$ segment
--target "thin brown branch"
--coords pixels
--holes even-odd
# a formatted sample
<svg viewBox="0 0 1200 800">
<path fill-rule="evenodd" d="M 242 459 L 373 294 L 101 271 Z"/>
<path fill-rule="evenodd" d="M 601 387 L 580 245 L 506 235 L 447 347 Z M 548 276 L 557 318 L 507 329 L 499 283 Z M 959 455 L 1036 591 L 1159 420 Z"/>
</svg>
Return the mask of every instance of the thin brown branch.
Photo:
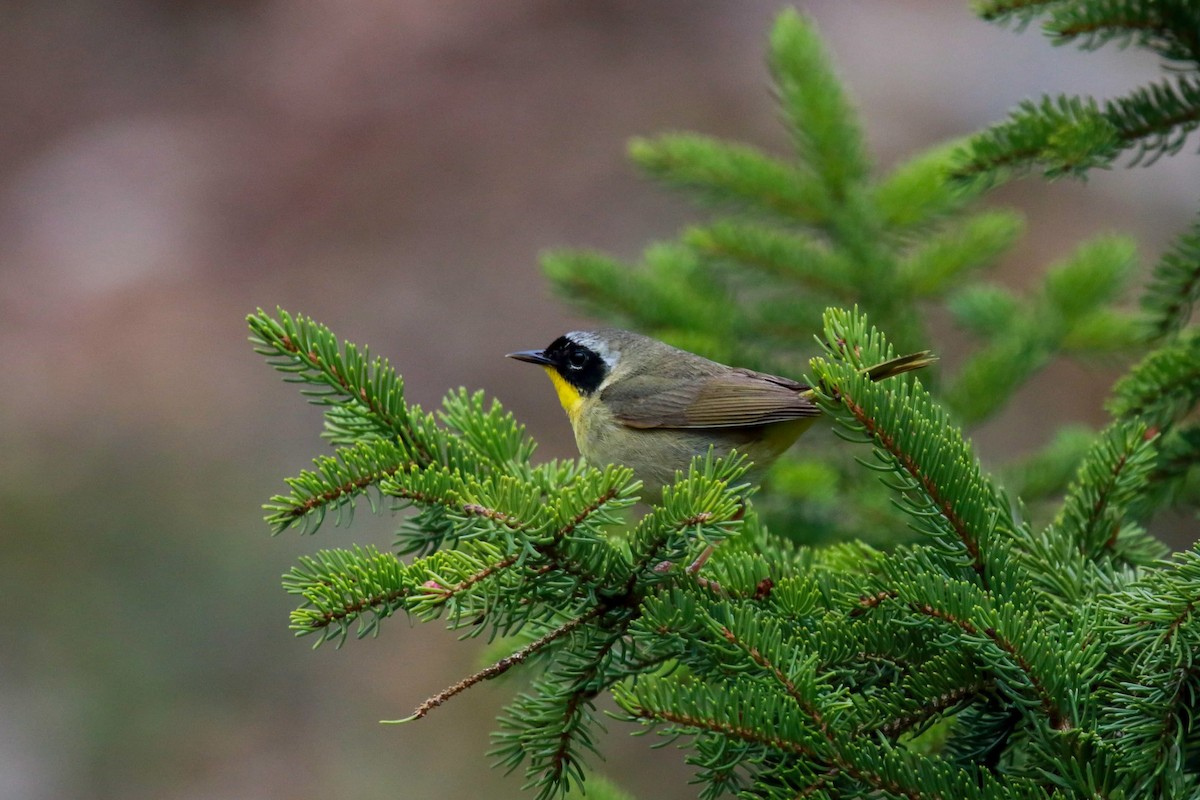
<svg viewBox="0 0 1200 800">
<path fill-rule="evenodd" d="M 899 595 L 893 591 L 881 591 L 873 595 L 865 595 L 860 597 L 856 608 L 850 611 L 849 616 L 854 617 L 860 616 L 870 610 L 879 606 L 884 602 L 890 599 L 894 599 Z"/>
<path fill-rule="evenodd" d="M 554 533 L 553 541 L 557 542 L 568 536 L 589 517 L 617 496 L 619 488 L 613 487 L 603 493 L 581 511 L 564 526 Z"/>
<path fill-rule="evenodd" d="M 1200 598 L 1192 598 L 1185 606 L 1182 612 L 1175 617 L 1168 625 L 1166 630 L 1163 635 L 1164 642 L 1169 642 L 1174 636 L 1178 629 L 1196 609 L 1197 603 L 1200 603 Z"/>
<path fill-rule="evenodd" d="M 707 562 L 715 550 L 715 545 L 710 544 L 702 552 L 685 570 L 685 574 L 692 576 L 699 572 Z"/>
<path fill-rule="evenodd" d="M 503 674 L 554 642 L 566 636 L 584 624 L 607 610 L 605 606 L 597 606 L 580 616 L 552 630 L 538 639 L 506 657 L 450 686 L 423 702 L 411 716 L 401 721 L 410 721 L 423 718 L 432 710 L 462 692 L 483 681 L 492 679 Z"/>
<path fill-rule="evenodd" d="M 1107 476 L 1107 481 L 1105 487 L 1097 492 L 1097 497 L 1083 526 L 1084 535 L 1081 540 L 1086 539 L 1088 534 L 1098 524 L 1108 505 L 1109 499 L 1128 462 L 1129 452 L 1123 452 L 1117 462 Z M 1119 522 L 1114 524 L 1112 533 L 1106 538 L 1105 547 L 1109 549 L 1113 548 L 1117 542 L 1120 526 Z"/>
<path fill-rule="evenodd" d="M 513 565 L 518 559 L 518 555 L 512 554 L 497 562 L 482 569 L 451 587 L 430 587 L 440 595 L 441 601 L 445 602 L 460 593 L 485 580 L 491 576 Z"/>
<path fill-rule="evenodd" d="M 342 484 L 319 494 L 315 495 L 300 503 L 293 505 L 282 515 L 292 519 L 306 515 L 319 507 L 327 505 L 339 499 L 363 490 L 386 477 L 390 477 L 402 469 L 413 464 L 413 462 L 405 462 Z"/>
<path fill-rule="evenodd" d="M 490 507 L 475 503 L 466 503 L 460 508 L 465 515 L 488 519 L 497 522 L 511 530 L 520 530 L 524 528 L 525 524 L 514 516 Z"/>
<path fill-rule="evenodd" d="M 326 364 L 314 349 L 303 353 L 299 346 L 286 333 L 280 340 L 281 347 L 288 352 L 306 360 L 310 367 L 321 371 L 333 377 L 342 390 L 343 395 L 354 398 L 365 405 L 368 411 L 392 427 L 397 427 L 395 421 L 390 419 L 384 414 L 377 401 L 373 402 L 366 391 L 366 387 L 361 387 L 356 394 L 348 379 L 332 364 Z"/>
<path fill-rule="evenodd" d="M 1106 114 L 1108 118 L 1120 132 L 1121 138 L 1127 147 L 1132 147 L 1137 140 L 1156 135 L 1163 136 L 1168 131 L 1183 125 L 1189 125 L 1200 121 L 1200 109 L 1190 109 L 1178 114 L 1135 127 L 1123 127 L 1119 124 L 1120 118 L 1114 110 Z"/>
<path fill-rule="evenodd" d="M 307 627 L 318 630 L 357 614 L 367 609 L 389 604 L 401 599 L 411 594 L 411 587 L 402 587 L 385 593 L 370 596 L 353 603 L 327 611 L 309 621 Z"/>
<path fill-rule="evenodd" d="M 1052 727 L 1058 730 L 1070 730 L 1073 726 L 1071 722 L 1063 713 L 1050 696 L 1044 685 L 1034 672 L 1032 667 L 1012 642 L 1005 638 L 1000 636 L 994 628 L 988 628 L 984 632 L 999 648 L 1008 654 L 1029 679 L 1038 697 L 1043 710 L 1048 716 Z"/>
<path fill-rule="evenodd" d="M 1064 41 L 1081 37 L 1089 37 L 1106 30 L 1127 31 L 1139 31 L 1145 33 L 1152 33 L 1166 39 L 1172 32 L 1159 21 L 1141 20 L 1126 16 L 1109 19 L 1101 21 L 1079 22 L 1056 29 L 1051 33 Z"/>
</svg>

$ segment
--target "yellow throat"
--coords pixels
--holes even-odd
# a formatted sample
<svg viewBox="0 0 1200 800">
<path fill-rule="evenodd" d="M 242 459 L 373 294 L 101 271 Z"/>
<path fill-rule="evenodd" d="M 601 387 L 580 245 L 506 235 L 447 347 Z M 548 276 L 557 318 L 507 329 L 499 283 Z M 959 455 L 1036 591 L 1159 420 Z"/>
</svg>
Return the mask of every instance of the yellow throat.
<svg viewBox="0 0 1200 800">
<path fill-rule="evenodd" d="M 553 366 L 545 366 L 544 368 L 550 377 L 556 391 L 559 401 L 573 424 L 575 423 L 582 407 L 584 399 L 577 389 L 565 380 Z"/>
</svg>

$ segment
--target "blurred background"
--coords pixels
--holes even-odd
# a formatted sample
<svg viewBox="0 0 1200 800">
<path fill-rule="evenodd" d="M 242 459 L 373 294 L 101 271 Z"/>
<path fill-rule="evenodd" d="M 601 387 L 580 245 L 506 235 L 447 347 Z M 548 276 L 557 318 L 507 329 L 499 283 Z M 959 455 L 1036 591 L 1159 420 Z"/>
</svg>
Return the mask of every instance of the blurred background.
<svg viewBox="0 0 1200 800">
<path fill-rule="evenodd" d="M 0 799 L 519 797 L 521 780 L 488 769 L 488 730 L 513 685 L 482 685 L 414 726 L 380 727 L 476 666 L 481 644 L 390 619 L 381 638 L 316 651 L 290 635 L 279 577 L 301 553 L 355 541 L 388 544 L 393 523 L 360 514 L 353 529 L 269 538 L 259 506 L 320 451 L 320 417 L 250 351 L 243 318 L 258 306 L 304 312 L 390 359 L 405 374 L 411 399 L 429 406 L 456 385 L 487 389 L 527 422 L 545 457 L 574 455 L 566 424 L 544 379 L 501 357 L 584 324 L 548 294 L 536 258 L 548 246 L 588 246 L 633 258 L 654 237 L 668 237 L 696 214 L 679 199 L 640 180 L 623 158 L 629 136 L 688 129 L 787 151 L 764 69 L 765 38 L 778 1 L 516 1 L 60 0 L 5 4 L 0 34 L 0 555 L 0 608 L 12 627 L 0 652 Z M 1113 49 L 1087 55 L 975 20 L 964 1 L 800 2 L 816 18 L 862 111 L 871 148 L 882 170 L 932 143 L 994 122 L 1021 99 L 1049 90 L 1112 95 L 1156 74 L 1153 58 Z M 1086 236 L 1112 229 L 1137 236 L 1146 267 L 1192 215 L 1200 174 L 1186 154 L 1149 167 L 1098 174 L 1088 184 L 1023 181 L 990 198 L 1026 212 L 1031 232 L 1001 276 L 1019 287 Z M 974 437 L 986 463 L 1031 450 L 1064 418 L 1102 424 L 1101 401 L 1114 372 L 1103 365 L 1061 364 L 1034 380 L 1008 411 Z M 679 752 L 654 751 L 616 722 L 604 744 L 611 772 L 642 797 L 692 798 Z"/>
</svg>

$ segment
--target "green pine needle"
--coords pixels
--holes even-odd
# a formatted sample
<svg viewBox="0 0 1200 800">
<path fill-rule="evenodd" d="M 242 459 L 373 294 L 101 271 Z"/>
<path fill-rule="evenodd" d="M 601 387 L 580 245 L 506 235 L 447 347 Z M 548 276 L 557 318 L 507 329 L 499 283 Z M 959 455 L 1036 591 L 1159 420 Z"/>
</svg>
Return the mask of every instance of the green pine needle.
<svg viewBox="0 0 1200 800">
<path fill-rule="evenodd" d="M 1051 40 L 1093 48 L 1111 42 L 1151 49 L 1181 69 L 1166 79 L 1108 101 L 1062 94 L 1023 104 L 1009 119 L 970 138 L 931 148 L 876 178 L 856 112 L 810 20 L 791 10 L 780 15 L 771 36 L 769 61 L 782 116 L 795 148 L 790 161 L 700 135 L 678 134 L 634 141 L 630 155 L 648 174 L 718 210 L 629 264 L 597 252 L 556 251 L 543 259 L 556 290 L 585 310 L 727 362 L 800 378 L 817 329 L 820 354 L 809 362 L 813 397 L 840 438 L 809 433 L 800 459 L 782 462 L 762 489 L 745 484 L 746 459 L 699 457 L 647 508 L 629 468 L 573 460 L 535 463 L 535 443 L 520 422 L 481 392 L 451 391 L 432 413 L 406 403 L 402 376 L 388 363 L 300 314 L 257 312 L 248 318 L 255 350 L 324 411 L 322 436 L 334 446 L 265 506 L 271 529 L 316 530 L 329 515 L 346 524 L 362 497 L 374 511 L 402 512 L 394 546 L 317 550 L 284 575 L 284 588 L 298 600 L 290 628 L 320 644 L 376 634 L 396 614 L 490 641 L 489 663 L 426 699 L 407 719 L 418 720 L 482 682 L 520 671 L 524 679 L 500 721 L 493 754 L 499 767 L 522 770 L 533 797 L 549 800 L 597 787 L 601 797 L 624 797 L 588 777 L 601 743 L 604 696 L 614 697 L 621 718 L 687 749 L 701 798 L 1094 798 L 1162 800 L 1199 793 L 1200 550 L 1173 556 L 1152 535 L 1157 511 L 1200 508 L 1200 336 L 1189 324 L 1200 284 L 1200 237 L 1195 224 L 1161 257 L 1137 315 L 1122 303 L 1137 263 L 1131 241 L 1111 235 L 1084 242 L 1027 292 L 995 286 L 985 273 L 1011 250 L 1023 226 L 1018 214 L 972 206 L 998 180 L 1032 171 L 1081 177 L 1129 152 L 1139 164 L 1174 153 L 1200 122 L 1200 84 L 1196 78 L 1200 6 L 1187 0 L 980 0 L 979 14 L 1020 27 L 1040 17 Z M 990 476 L 961 427 L 994 415 L 1032 375 L 1061 354 L 1088 355 L 1108 366 L 1128 352 L 1141 359 L 1113 388 L 1107 429 L 1064 428 L 1033 455 Z M 869 370 L 901 353 L 922 352 L 945 326 L 943 310 L 976 340 L 948 350 L 961 366 L 946 388 L 935 370 L 872 382 Z"/>
</svg>

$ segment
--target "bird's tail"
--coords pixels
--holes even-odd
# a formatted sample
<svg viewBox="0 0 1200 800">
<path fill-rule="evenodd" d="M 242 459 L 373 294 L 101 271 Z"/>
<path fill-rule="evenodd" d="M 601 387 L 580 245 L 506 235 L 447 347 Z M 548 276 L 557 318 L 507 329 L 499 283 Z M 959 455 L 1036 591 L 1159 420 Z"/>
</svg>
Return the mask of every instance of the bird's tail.
<svg viewBox="0 0 1200 800">
<path fill-rule="evenodd" d="M 923 368 L 939 360 L 929 351 L 923 351 L 899 357 L 877 364 L 865 370 L 865 374 L 873 381 L 878 381 L 911 371 Z"/>
</svg>

